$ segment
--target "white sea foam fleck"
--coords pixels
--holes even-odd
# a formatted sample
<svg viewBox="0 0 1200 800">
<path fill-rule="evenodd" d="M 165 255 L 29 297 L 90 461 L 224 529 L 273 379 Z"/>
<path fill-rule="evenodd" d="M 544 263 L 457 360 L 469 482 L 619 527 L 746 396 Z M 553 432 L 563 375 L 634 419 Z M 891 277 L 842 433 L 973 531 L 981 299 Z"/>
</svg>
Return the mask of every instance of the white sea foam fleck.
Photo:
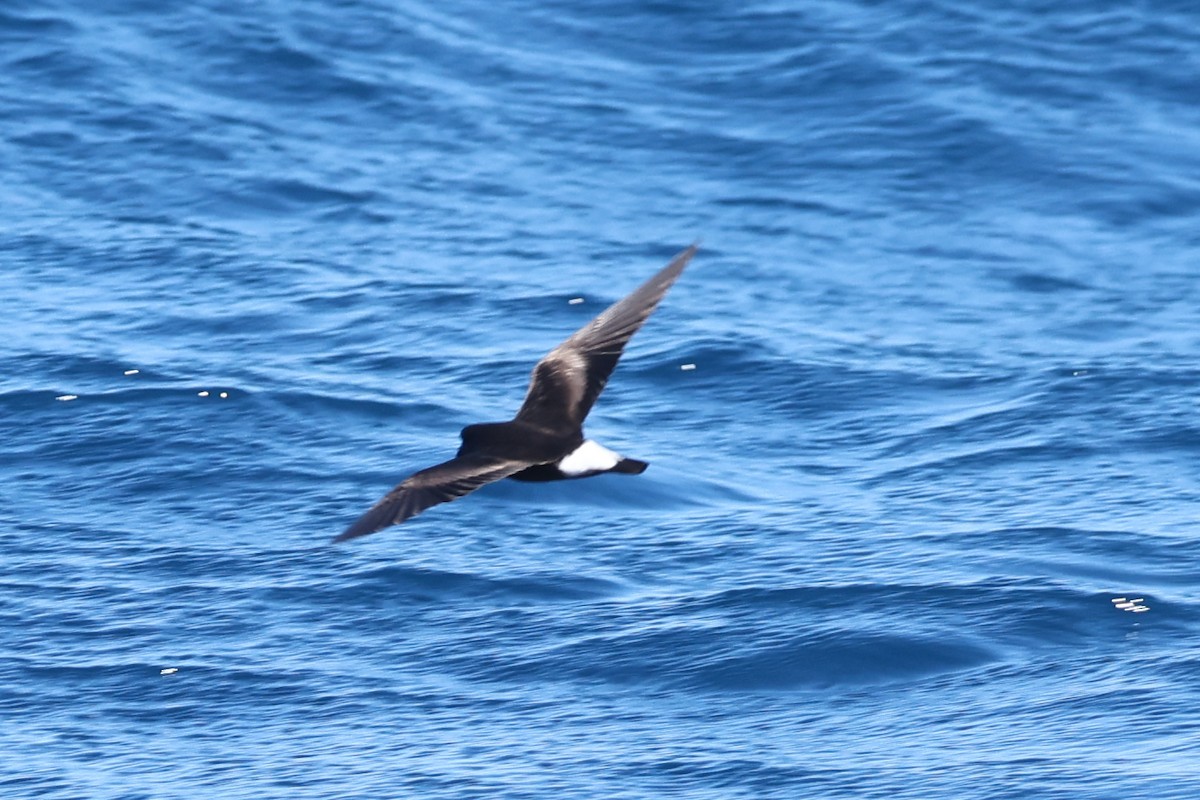
<svg viewBox="0 0 1200 800">
<path fill-rule="evenodd" d="M 55 399 L 59 401 L 71 401 L 77 399 L 79 395 L 69 394 L 65 394 L 56 397 Z"/>
<path fill-rule="evenodd" d="M 198 393 L 198 396 L 203 397 L 208 397 L 210 393 L 207 391 L 202 391 Z"/>
<path fill-rule="evenodd" d="M 141 371 L 137 369 L 129 369 L 125 370 L 123 374 L 127 376 L 138 374 Z"/>
<path fill-rule="evenodd" d="M 1111 601 L 1117 609 L 1134 613 L 1142 613 L 1149 610 L 1149 606 L 1144 605 L 1144 598 L 1139 598 L 1129 599 L 1125 597 L 1112 598 Z"/>
</svg>

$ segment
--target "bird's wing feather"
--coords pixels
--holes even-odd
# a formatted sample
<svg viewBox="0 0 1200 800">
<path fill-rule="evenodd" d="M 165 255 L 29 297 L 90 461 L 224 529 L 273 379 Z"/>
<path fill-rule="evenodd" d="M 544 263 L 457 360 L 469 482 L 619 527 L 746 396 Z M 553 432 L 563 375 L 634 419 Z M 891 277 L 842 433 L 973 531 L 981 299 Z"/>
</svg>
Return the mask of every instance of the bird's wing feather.
<svg viewBox="0 0 1200 800">
<path fill-rule="evenodd" d="M 656 308 L 696 252 L 697 246 L 693 245 L 680 253 L 666 266 L 625 298 L 615 303 L 545 356 L 534 368 L 526 397 L 515 419 L 560 428 L 576 428 L 580 426 L 606 384 L 627 343 Z"/>
<path fill-rule="evenodd" d="M 478 455 L 467 455 L 458 457 L 415 473 L 394 488 L 340 535 L 334 539 L 335 543 L 363 536 L 404 521 L 437 504 L 444 503 L 465 495 L 489 483 L 502 479 L 528 466 L 525 462 L 504 460 Z"/>
</svg>

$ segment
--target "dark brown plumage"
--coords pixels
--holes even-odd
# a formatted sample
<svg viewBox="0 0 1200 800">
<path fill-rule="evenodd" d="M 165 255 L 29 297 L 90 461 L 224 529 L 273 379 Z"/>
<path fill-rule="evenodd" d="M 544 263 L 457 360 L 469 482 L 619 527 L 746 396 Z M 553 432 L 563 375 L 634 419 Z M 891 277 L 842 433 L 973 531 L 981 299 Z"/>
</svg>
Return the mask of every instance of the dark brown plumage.
<svg viewBox="0 0 1200 800">
<path fill-rule="evenodd" d="M 616 365 L 627 343 L 652 313 L 696 252 L 695 244 L 678 254 L 671 262 L 632 293 L 607 309 L 540 360 L 534 368 L 524 402 L 512 421 L 469 425 L 461 432 L 462 444 L 454 459 L 420 471 L 405 479 L 333 541 L 339 542 L 366 535 L 415 516 L 431 506 L 461 497 L 488 483 L 508 477 L 524 480 L 547 480 L 582 477 L 607 472 L 636 474 L 645 470 L 646 462 L 625 458 L 583 437 L 582 425 Z"/>
</svg>

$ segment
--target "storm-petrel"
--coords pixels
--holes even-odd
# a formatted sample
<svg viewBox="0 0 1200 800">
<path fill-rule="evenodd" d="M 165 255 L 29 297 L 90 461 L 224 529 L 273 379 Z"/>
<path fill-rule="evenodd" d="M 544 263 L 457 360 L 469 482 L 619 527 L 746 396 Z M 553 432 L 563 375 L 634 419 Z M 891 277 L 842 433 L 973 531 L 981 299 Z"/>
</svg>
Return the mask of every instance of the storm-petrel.
<svg viewBox="0 0 1200 800">
<path fill-rule="evenodd" d="M 652 313 L 698 249 L 694 245 L 685 250 L 639 288 L 604 311 L 544 357 L 534 368 L 524 402 L 512 421 L 470 425 L 461 430 L 462 443 L 454 459 L 414 473 L 385 496 L 333 541 L 339 542 L 363 536 L 404 521 L 437 504 L 454 500 L 503 477 L 527 481 L 543 481 L 586 477 L 606 472 L 639 474 L 647 468 L 647 462 L 624 457 L 583 436 L 582 424 L 618 361 L 627 343 Z"/>
</svg>

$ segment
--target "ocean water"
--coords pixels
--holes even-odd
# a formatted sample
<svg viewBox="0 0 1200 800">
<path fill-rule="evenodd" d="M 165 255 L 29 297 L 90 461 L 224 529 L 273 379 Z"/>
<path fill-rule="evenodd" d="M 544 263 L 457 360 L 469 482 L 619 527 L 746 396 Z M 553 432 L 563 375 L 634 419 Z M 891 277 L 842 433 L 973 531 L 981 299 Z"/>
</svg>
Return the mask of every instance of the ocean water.
<svg viewBox="0 0 1200 800">
<path fill-rule="evenodd" d="M 25 798 L 1196 798 L 1200 793 L 1200 110 L 1195 3 L 719 2 L 502 2 L 10 0 L 0 14 L 0 797 Z M 328 541 L 406 474 L 452 455 L 461 425 L 511 416 L 537 358 L 696 239 L 702 251 L 631 346 L 588 421 L 589 435 L 652 466 L 645 474 L 538 485 L 498 484 L 384 532 L 334 548 Z"/>
</svg>

